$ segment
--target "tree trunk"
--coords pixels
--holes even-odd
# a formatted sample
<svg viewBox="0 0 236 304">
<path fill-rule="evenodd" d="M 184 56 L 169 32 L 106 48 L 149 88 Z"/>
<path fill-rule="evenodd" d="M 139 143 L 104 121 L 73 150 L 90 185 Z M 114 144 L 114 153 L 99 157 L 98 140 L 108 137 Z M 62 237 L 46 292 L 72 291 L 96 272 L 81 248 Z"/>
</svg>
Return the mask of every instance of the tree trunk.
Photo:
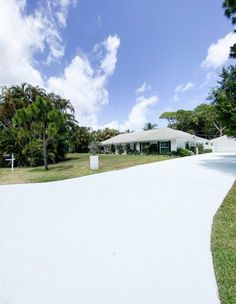
<svg viewBox="0 0 236 304">
<path fill-rule="evenodd" d="M 45 170 L 48 170 L 48 166 L 47 155 L 47 148 L 46 137 L 44 133 L 43 135 L 43 150 L 44 164 Z"/>
<path fill-rule="evenodd" d="M 223 132 L 226 127 L 226 126 L 223 127 L 219 125 L 218 126 L 216 122 L 213 122 L 213 124 L 218 131 L 219 131 L 219 135 L 220 137 L 223 136 Z"/>
</svg>

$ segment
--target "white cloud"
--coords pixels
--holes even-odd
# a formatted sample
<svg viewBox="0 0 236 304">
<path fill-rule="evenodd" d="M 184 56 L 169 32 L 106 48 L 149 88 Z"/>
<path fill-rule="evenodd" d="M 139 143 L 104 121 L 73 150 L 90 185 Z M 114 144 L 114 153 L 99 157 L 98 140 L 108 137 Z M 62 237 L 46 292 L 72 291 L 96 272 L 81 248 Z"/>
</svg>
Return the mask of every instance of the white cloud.
<svg viewBox="0 0 236 304">
<path fill-rule="evenodd" d="M 105 76 L 109 76 L 113 74 L 116 65 L 117 59 L 117 52 L 120 45 L 120 40 L 117 35 L 113 35 L 115 36 L 109 36 L 103 44 L 107 53 L 106 54 L 105 58 L 102 60 L 101 64 L 101 68 L 105 74 Z"/>
<path fill-rule="evenodd" d="M 133 107 L 130 113 L 127 121 L 123 124 L 120 127 L 121 130 L 128 130 L 126 129 L 135 130 L 139 130 L 143 128 L 146 122 L 148 122 L 148 118 L 149 108 L 151 106 L 155 106 L 158 101 L 158 95 L 154 95 L 148 98 L 144 97 L 144 96 L 137 98 L 136 103 Z"/>
<path fill-rule="evenodd" d="M 211 81 L 217 77 L 217 76 L 216 74 L 212 72 L 208 72 L 206 75 L 205 81 L 201 84 L 199 85 L 199 89 L 201 89 L 205 87 L 210 84 Z"/>
<path fill-rule="evenodd" d="M 43 78 L 37 67 L 37 63 L 34 57 L 40 52 L 48 63 L 59 60 L 64 54 L 64 46 L 60 34 L 58 22 L 55 19 L 55 14 L 54 9 L 63 14 L 64 18 L 69 5 L 75 4 L 75 1 L 67 0 L 57 0 L 51 1 L 45 0 L 43 5 L 27 15 L 26 10 L 26 0 L 0 0 L 0 18 L 1 22 L 0 33 L 0 70 L 2 71 L 0 75 L 0 85 L 7 85 L 18 84 L 22 82 L 30 82 L 31 84 L 43 86 L 44 84 Z"/>
<path fill-rule="evenodd" d="M 182 84 L 178 85 L 175 89 L 175 93 L 182 93 L 187 91 L 191 89 L 195 86 L 195 84 L 191 82 L 187 82 L 186 84 Z"/>
<path fill-rule="evenodd" d="M 230 48 L 235 42 L 236 44 L 236 34 L 234 33 L 230 33 L 225 36 L 226 37 L 221 38 L 215 43 L 211 44 L 208 49 L 207 55 L 205 59 L 201 64 L 201 67 L 208 69 L 212 68 L 214 69 L 218 68 L 226 63 L 229 58 Z"/>
<path fill-rule="evenodd" d="M 138 94 L 142 94 L 151 89 L 152 87 L 151 86 L 146 84 L 146 82 L 144 82 L 140 87 L 136 89 L 135 93 Z"/>
<path fill-rule="evenodd" d="M 42 51 L 44 48 L 44 40 L 42 34 L 42 25 L 38 16 L 23 16 L 23 11 L 25 7 L 24 1 L 7 0 L 9 1 L 0 0 L 0 8 L 1 6 L 0 15 L 1 24 L 0 31 L 0 70 L 2 71 L 0 74 L 0 85 L 9 85 L 25 81 L 29 81 L 34 84 L 38 84 L 42 85 L 42 78 L 39 72 L 33 65 L 33 54 L 38 51 Z"/>
<path fill-rule="evenodd" d="M 176 93 L 173 98 L 174 101 L 178 101 L 179 99 L 179 97 L 177 93 Z"/>
<path fill-rule="evenodd" d="M 180 100 L 179 99 L 179 94 L 181 94 L 185 92 L 190 90 L 195 87 L 195 83 L 191 82 L 187 82 L 186 84 L 182 84 L 178 85 L 175 89 L 175 95 L 173 96 L 173 100 L 176 101 Z"/>
<path fill-rule="evenodd" d="M 37 9 L 36 13 L 40 18 L 44 27 L 45 42 L 47 43 L 49 49 L 49 53 L 45 62 L 50 65 L 53 62 L 58 62 L 63 57 L 65 52 L 65 48 L 60 34 L 60 28 L 66 27 L 67 23 L 67 19 L 69 7 L 75 5 L 79 0 L 53 0 L 55 1 L 48 0 L 44 0 L 45 4 Z"/>
<path fill-rule="evenodd" d="M 116 129 L 119 130 L 120 128 L 119 122 L 117 121 L 112 121 L 106 124 L 99 128 L 101 129 L 108 128 L 112 129 Z"/>
<path fill-rule="evenodd" d="M 53 14 L 57 17 L 59 24 L 62 27 L 66 27 L 67 23 L 67 19 L 68 11 L 70 6 L 75 6 L 78 2 L 78 0 L 58 0 L 50 1 L 52 0 L 47 0 L 48 4 L 48 7 L 52 8 L 50 10 L 51 16 L 53 16 Z"/>
<path fill-rule="evenodd" d="M 104 105 L 108 104 L 109 101 L 106 86 L 109 78 L 114 72 L 117 60 L 117 53 L 120 43 L 119 37 L 115 35 L 113 36 L 109 36 L 102 44 L 104 48 L 104 57 L 101 59 L 99 68 L 95 69 L 91 64 L 86 56 L 78 55 L 76 56 L 65 70 L 63 76 L 59 77 L 50 77 L 48 81 L 48 89 L 61 95 L 70 100 L 75 108 L 77 118 L 81 124 L 92 126 L 97 124 L 97 116 Z"/>
<path fill-rule="evenodd" d="M 149 107 L 156 105 L 158 101 L 158 95 L 154 95 L 148 98 L 147 98 L 143 96 L 142 97 L 138 97 L 135 104 L 132 108 L 129 115 L 127 120 L 123 123 L 119 123 L 118 121 L 113 121 L 101 127 L 102 128 L 109 127 L 117 129 L 121 131 L 125 131 L 129 129 L 129 130 L 134 131 L 141 130 L 148 121 L 148 115 L 150 111 Z"/>
<path fill-rule="evenodd" d="M 63 75 L 59 77 L 44 78 L 41 74 L 38 68 L 38 64 L 35 58 L 39 52 L 44 59 L 49 64 L 54 61 L 58 61 L 64 54 L 64 48 L 60 34 L 60 28 L 66 26 L 66 19 L 68 11 L 70 5 L 74 5 L 79 1 L 75 0 L 43 0 L 44 5 L 36 9 L 30 14 L 26 13 L 26 0 L 0 0 L 0 17 L 1 21 L 0 34 L 0 71 L 0 85 L 6 85 L 19 84 L 23 82 L 27 82 L 44 87 L 48 90 L 57 92 L 66 98 L 71 100 L 76 110 L 77 118 L 83 123 L 89 125 L 97 123 L 97 116 L 102 107 L 108 103 L 108 92 L 106 87 L 109 78 L 113 73 L 115 69 L 117 61 L 117 53 L 120 43 L 120 39 L 116 35 L 108 37 L 99 47 L 103 54 L 99 60 L 97 69 L 93 66 L 87 56 L 77 55 L 65 69 Z"/>
</svg>

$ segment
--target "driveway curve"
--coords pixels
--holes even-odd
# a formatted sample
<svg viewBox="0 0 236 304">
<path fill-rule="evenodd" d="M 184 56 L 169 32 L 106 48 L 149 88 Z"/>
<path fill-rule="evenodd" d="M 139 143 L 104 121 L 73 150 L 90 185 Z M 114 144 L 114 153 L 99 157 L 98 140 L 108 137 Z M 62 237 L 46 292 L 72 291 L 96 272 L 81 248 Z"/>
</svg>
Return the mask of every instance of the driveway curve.
<svg viewBox="0 0 236 304">
<path fill-rule="evenodd" d="M 7 304 L 135 304 L 219 304 L 210 248 L 210 236 L 213 217 L 234 181 L 236 174 L 236 154 L 209 154 L 171 160 L 90 176 L 52 183 L 0 186 L 0 304 Z"/>
</svg>

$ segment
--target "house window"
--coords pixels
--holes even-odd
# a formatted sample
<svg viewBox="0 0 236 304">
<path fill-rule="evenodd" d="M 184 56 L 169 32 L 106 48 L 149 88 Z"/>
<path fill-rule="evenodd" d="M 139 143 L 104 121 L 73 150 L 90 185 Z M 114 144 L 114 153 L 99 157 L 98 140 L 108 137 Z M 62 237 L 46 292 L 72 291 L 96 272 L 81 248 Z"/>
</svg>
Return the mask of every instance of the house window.
<svg viewBox="0 0 236 304">
<path fill-rule="evenodd" d="M 166 153 L 171 151 L 171 142 L 169 141 L 163 141 L 161 142 L 160 143 L 160 153 Z"/>
<path fill-rule="evenodd" d="M 141 149 L 142 153 L 147 153 L 148 151 L 148 150 L 150 143 L 148 142 L 144 142 L 146 143 L 142 143 L 142 151 Z"/>
</svg>

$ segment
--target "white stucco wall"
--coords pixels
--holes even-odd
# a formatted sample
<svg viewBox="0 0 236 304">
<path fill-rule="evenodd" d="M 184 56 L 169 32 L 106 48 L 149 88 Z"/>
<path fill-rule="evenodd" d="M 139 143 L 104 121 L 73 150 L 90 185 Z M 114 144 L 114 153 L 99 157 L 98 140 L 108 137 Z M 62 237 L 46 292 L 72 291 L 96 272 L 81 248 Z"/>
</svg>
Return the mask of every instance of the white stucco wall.
<svg viewBox="0 0 236 304">
<path fill-rule="evenodd" d="M 186 146 L 186 140 L 184 139 L 178 139 L 180 138 L 176 139 L 176 142 L 177 148 L 184 148 L 185 150 Z"/>
<path fill-rule="evenodd" d="M 236 139 L 234 138 L 227 138 L 217 141 L 212 141 L 210 145 L 209 146 L 213 151 L 214 152 L 236 152 Z"/>
<path fill-rule="evenodd" d="M 175 140 L 171 140 L 171 151 L 177 151 L 177 147 L 178 149 L 177 145 L 177 141 Z"/>
</svg>

